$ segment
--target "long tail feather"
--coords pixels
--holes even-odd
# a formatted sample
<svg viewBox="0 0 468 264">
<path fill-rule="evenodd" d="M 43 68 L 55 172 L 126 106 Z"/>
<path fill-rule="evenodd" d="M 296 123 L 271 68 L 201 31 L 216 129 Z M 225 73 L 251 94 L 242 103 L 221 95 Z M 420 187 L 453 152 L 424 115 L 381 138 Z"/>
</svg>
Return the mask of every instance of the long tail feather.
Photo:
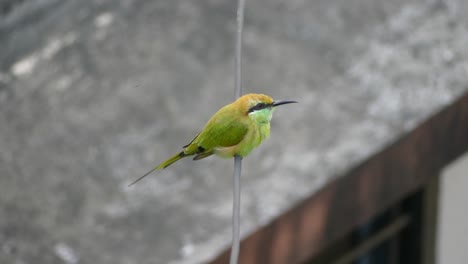
<svg viewBox="0 0 468 264">
<path fill-rule="evenodd" d="M 183 152 L 183 151 L 179 153 L 170 158 L 157 166 L 151 170 L 128 185 L 129 187 L 133 185 L 141 180 L 153 172 L 160 169 L 164 169 L 165 168 L 184 157 L 189 156 Z"/>
</svg>

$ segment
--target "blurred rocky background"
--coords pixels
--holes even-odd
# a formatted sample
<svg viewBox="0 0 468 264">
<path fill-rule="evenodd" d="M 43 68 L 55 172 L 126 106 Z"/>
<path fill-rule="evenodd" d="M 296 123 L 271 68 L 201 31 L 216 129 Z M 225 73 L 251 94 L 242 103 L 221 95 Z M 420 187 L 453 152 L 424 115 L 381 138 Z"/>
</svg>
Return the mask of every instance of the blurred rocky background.
<svg viewBox="0 0 468 264">
<path fill-rule="evenodd" d="M 157 263 L 201 263 L 214 256 L 230 243 L 232 161 L 211 158 L 197 162 L 184 160 L 130 188 L 127 184 L 172 154 L 193 138 L 215 110 L 233 100 L 234 48 L 236 1 L 144 0 L 1 0 L 0 5 L 0 263 L 13 264 L 97 263 L 104 264 Z M 266 93 L 276 99 L 296 99 L 301 102 L 275 111 L 271 138 L 243 161 L 242 232 L 246 234 L 312 193 L 353 165 L 380 149 L 467 89 L 468 63 L 468 2 L 463 0 L 321 0 L 313 1 L 247 0 L 243 60 L 244 92 Z"/>
</svg>

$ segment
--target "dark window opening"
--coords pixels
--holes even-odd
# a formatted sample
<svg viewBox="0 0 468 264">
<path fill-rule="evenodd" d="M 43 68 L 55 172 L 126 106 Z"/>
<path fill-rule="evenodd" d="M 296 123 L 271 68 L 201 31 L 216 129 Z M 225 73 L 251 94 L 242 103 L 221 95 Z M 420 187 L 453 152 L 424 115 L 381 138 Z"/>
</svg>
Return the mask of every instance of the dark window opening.
<svg viewBox="0 0 468 264">
<path fill-rule="evenodd" d="M 434 253 L 435 215 L 437 191 L 437 178 L 435 180 L 406 197 L 366 223 L 356 228 L 347 236 L 326 249 L 318 256 L 306 262 L 305 264 L 419 264 L 423 264 L 434 263 Z"/>
</svg>

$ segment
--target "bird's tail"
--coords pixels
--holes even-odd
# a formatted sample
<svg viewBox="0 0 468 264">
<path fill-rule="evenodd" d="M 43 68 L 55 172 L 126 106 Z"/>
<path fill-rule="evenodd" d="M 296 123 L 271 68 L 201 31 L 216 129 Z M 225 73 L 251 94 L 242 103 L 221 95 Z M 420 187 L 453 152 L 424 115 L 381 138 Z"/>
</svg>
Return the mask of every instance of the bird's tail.
<svg viewBox="0 0 468 264">
<path fill-rule="evenodd" d="M 164 169 L 165 168 L 184 157 L 188 156 L 190 155 L 185 154 L 184 151 L 181 152 L 175 155 L 170 158 L 149 171 L 145 174 L 128 185 L 128 186 L 132 186 L 133 185 L 147 176 L 153 172 L 160 169 Z"/>
</svg>

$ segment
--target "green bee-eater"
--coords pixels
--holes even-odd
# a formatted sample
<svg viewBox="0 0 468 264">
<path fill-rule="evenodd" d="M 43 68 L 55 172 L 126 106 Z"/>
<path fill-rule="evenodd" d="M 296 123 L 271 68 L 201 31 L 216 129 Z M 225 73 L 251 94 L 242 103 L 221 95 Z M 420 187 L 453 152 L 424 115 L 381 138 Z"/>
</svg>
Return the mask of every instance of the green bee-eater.
<svg viewBox="0 0 468 264">
<path fill-rule="evenodd" d="M 236 155 L 242 157 L 246 156 L 265 139 L 270 135 L 270 122 L 274 107 L 285 104 L 296 103 L 296 101 L 275 101 L 269 96 L 262 94 L 246 94 L 235 101 L 223 107 L 213 115 L 198 135 L 187 145 L 183 146 L 184 150 L 165 161 L 154 168 L 130 184 L 132 185 L 139 181 L 154 171 L 159 169 L 163 169 L 182 158 L 189 156 L 195 155 L 194 160 L 199 160 L 214 154 L 224 158 L 230 158 Z"/>
</svg>

